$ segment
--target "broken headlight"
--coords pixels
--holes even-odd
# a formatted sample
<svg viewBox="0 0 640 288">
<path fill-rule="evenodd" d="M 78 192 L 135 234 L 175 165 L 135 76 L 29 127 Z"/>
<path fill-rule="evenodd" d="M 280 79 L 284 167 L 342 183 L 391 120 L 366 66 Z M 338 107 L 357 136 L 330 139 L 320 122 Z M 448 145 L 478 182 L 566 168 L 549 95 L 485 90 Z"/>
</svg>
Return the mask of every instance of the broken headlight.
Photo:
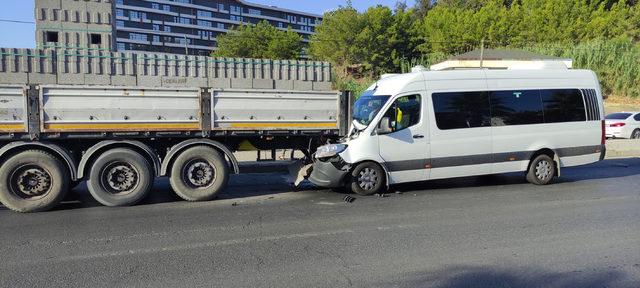
<svg viewBox="0 0 640 288">
<path fill-rule="evenodd" d="M 319 159 L 324 158 L 332 157 L 340 153 L 341 153 L 347 149 L 347 145 L 343 144 L 330 144 L 328 145 L 322 146 L 318 148 L 315 154 L 315 158 Z"/>
</svg>

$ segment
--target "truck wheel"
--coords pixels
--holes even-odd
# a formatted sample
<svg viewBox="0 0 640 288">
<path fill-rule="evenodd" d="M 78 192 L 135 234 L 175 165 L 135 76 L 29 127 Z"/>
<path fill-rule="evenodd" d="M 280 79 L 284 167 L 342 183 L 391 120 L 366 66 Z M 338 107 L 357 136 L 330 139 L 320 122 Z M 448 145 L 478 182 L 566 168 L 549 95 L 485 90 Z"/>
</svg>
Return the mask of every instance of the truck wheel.
<svg viewBox="0 0 640 288">
<path fill-rule="evenodd" d="M 376 194 L 381 192 L 385 189 L 384 183 L 386 178 L 384 170 L 378 165 L 374 163 L 370 162 L 366 162 L 358 165 L 353 171 L 351 175 L 351 190 L 356 193 L 364 196 Z"/>
<path fill-rule="evenodd" d="M 54 156 L 46 152 L 39 150 L 29 150 L 17 154 L 9 158 L 0 168 L 0 201 L 8 208 L 14 211 L 21 212 L 36 212 L 50 210 L 60 202 L 64 198 L 69 186 L 70 177 L 69 171 L 65 165 Z"/>
<path fill-rule="evenodd" d="M 171 169 L 170 182 L 173 189 L 178 196 L 187 201 L 206 201 L 214 199 L 226 186 L 229 178 L 229 168 L 225 159 L 218 151 L 213 148 L 205 146 L 197 146 L 186 150 L 179 154 L 175 160 Z"/>
<path fill-rule="evenodd" d="M 99 156 L 92 165 L 87 182 L 88 189 L 95 200 L 106 206 L 114 207 L 121 206 L 130 206 L 136 204 L 147 196 L 152 187 L 154 178 L 152 172 L 149 162 L 140 154 L 130 149 L 122 148 L 116 148 L 108 151 Z"/>
<path fill-rule="evenodd" d="M 547 155 L 543 154 L 538 156 L 531 162 L 527 175 L 527 181 L 533 184 L 538 185 L 547 185 L 552 181 L 556 174 L 556 168 L 555 163 L 551 157 Z"/>
</svg>

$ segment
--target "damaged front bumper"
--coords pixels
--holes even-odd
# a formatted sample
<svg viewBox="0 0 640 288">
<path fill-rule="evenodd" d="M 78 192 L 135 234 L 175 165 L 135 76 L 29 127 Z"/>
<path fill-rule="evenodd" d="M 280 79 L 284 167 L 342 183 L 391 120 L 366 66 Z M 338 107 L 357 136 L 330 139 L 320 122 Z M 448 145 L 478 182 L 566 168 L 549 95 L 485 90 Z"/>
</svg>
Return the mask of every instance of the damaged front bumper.
<svg viewBox="0 0 640 288">
<path fill-rule="evenodd" d="M 349 171 L 348 169 L 340 169 L 335 166 L 343 165 L 339 162 L 342 162 L 338 155 L 338 157 L 324 161 L 317 159 L 313 165 L 312 173 L 309 178 L 310 182 L 317 186 L 327 188 L 337 188 L 344 187 L 344 180 Z"/>
</svg>

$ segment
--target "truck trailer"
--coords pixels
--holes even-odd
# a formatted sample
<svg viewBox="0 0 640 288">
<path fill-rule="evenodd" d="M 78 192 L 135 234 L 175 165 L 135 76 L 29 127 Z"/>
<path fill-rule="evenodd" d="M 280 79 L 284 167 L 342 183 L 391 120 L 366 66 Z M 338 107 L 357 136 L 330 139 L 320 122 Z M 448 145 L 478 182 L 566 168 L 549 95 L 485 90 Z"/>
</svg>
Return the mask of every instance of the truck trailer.
<svg viewBox="0 0 640 288">
<path fill-rule="evenodd" d="M 317 147 L 346 133 L 349 125 L 349 94 L 335 91 L 302 91 L 243 89 L 124 87 L 73 85 L 0 85 L 0 202 L 10 209 L 19 212 L 33 212 L 49 210 L 54 207 L 65 197 L 65 193 L 85 179 L 91 195 L 99 202 L 107 206 L 121 206 L 134 205 L 149 194 L 156 177 L 169 177 L 171 186 L 177 195 L 188 201 L 204 201 L 214 199 L 226 186 L 230 173 L 239 173 L 239 166 L 233 152 L 248 147 L 259 150 L 293 149 L 302 151 L 309 159 Z"/>
</svg>

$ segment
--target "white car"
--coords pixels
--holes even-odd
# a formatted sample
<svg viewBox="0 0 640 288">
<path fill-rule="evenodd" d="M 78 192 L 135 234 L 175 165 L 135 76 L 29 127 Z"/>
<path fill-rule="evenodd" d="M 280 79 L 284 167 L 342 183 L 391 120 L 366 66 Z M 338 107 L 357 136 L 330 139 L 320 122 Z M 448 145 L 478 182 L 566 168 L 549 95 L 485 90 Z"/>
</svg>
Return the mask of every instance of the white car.
<svg viewBox="0 0 640 288">
<path fill-rule="evenodd" d="M 619 112 L 607 115 L 605 119 L 606 131 L 606 138 L 617 138 L 636 139 L 640 139 L 640 112 Z"/>
</svg>

